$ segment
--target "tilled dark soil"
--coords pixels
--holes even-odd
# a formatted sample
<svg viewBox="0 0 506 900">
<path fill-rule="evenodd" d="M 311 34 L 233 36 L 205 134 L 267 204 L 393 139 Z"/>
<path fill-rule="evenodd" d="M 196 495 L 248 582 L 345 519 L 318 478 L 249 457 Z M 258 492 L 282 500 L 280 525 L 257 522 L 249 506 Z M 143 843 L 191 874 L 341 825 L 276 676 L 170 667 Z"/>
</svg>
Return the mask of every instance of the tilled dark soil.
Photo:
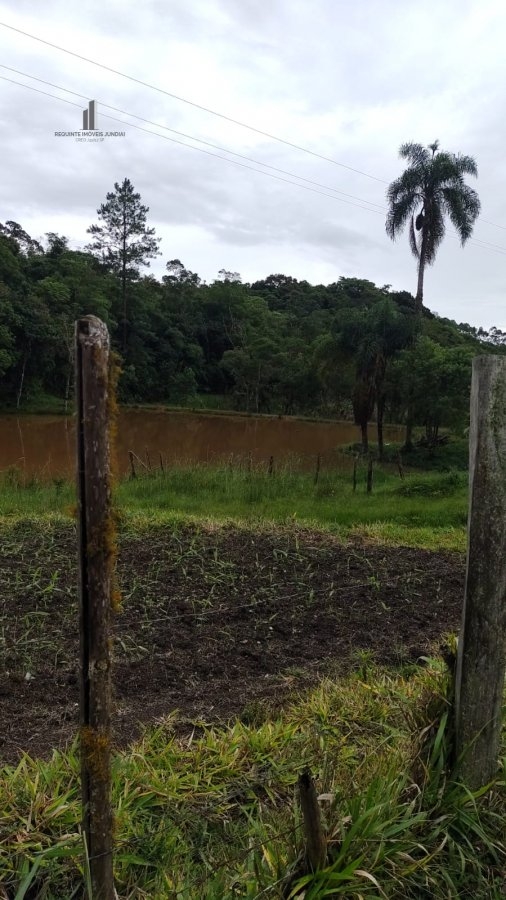
<svg viewBox="0 0 506 900">
<path fill-rule="evenodd" d="M 142 724 L 157 722 L 177 709 L 181 728 L 196 722 L 222 721 L 236 715 L 252 716 L 260 703 L 277 704 L 330 669 L 345 671 L 359 663 L 364 651 L 379 663 L 393 665 L 410 662 L 432 651 L 444 634 L 459 628 L 463 596 L 465 560 L 460 554 L 341 542 L 324 533 L 293 529 L 251 530 L 227 526 L 206 529 L 159 527 L 121 536 L 118 571 L 124 606 L 114 623 L 115 738 L 118 745 L 124 745 L 139 735 Z M 0 759 L 14 762 L 22 751 L 44 756 L 74 738 L 78 722 L 78 628 L 74 526 L 23 523 L 0 532 Z"/>
</svg>

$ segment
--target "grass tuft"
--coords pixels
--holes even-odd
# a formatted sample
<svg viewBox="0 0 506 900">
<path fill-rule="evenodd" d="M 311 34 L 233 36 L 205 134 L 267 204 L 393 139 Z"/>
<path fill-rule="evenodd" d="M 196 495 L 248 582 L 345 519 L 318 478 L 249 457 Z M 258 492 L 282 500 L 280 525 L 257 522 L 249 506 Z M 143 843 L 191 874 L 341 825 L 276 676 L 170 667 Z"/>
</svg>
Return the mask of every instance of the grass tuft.
<svg viewBox="0 0 506 900">
<path fill-rule="evenodd" d="M 394 675 L 370 665 L 340 680 L 327 680 L 276 717 L 250 723 L 238 721 L 223 729 L 196 723 L 192 734 L 179 738 L 177 718 L 172 717 L 146 733 L 136 745 L 115 757 L 113 771 L 116 846 L 115 873 L 118 894 L 123 898 L 176 898 L 293 897 L 318 898 L 327 896 L 408 898 L 503 897 L 506 850 L 503 825 L 506 806 L 504 773 L 486 790 L 473 794 L 450 781 L 446 767 L 449 720 L 446 698 L 449 678 L 437 661 L 408 675 Z M 60 898 L 81 897 L 86 875 L 82 838 L 79 832 L 79 766 L 75 745 L 45 762 L 24 756 L 17 766 L 3 767 L 0 782 L 1 835 L 0 840 L 0 882 L 8 896 Z M 329 848 L 328 865 L 316 874 L 301 874 L 303 838 L 296 796 L 297 775 L 309 765 L 315 775 Z"/>
</svg>

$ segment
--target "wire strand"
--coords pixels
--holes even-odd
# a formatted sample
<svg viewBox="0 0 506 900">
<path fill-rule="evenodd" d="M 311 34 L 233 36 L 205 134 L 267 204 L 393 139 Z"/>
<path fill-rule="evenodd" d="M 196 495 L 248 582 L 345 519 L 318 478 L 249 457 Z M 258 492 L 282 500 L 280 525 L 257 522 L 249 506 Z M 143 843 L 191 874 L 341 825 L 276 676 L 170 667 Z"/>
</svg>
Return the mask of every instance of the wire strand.
<svg viewBox="0 0 506 900">
<path fill-rule="evenodd" d="M 243 128 L 307 154 L 342 168 L 383 184 L 389 184 L 386 180 L 370 173 L 345 164 L 303 146 L 241 121 L 215 110 L 175 94 L 162 88 L 115 69 L 97 61 L 72 51 L 4 22 L 0 22 L 0 26 L 64 53 L 138 84 L 143 87 L 157 92 Z M 506 231 L 506 227 L 487 219 L 481 219 L 483 223 Z"/>
<path fill-rule="evenodd" d="M 254 167 L 223 156 L 201 147 L 194 146 L 185 142 L 102 113 L 102 117 L 110 120 L 171 142 L 265 176 L 361 209 L 381 215 L 388 209 L 363 198 L 357 198 L 329 186 L 315 182 L 298 175 L 217 146 L 190 135 L 185 135 L 191 139 L 255 163 L 278 172 L 282 172 L 300 180 L 296 181 Z M 72 106 L 82 108 L 80 104 L 74 102 L 7 77 L 0 75 L 0 79 Z M 7 66 L 0 64 L 0 67 L 16 72 L 24 77 L 49 85 L 86 100 L 86 96 L 22 72 Z M 472 237 L 468 241 L 502 255 L 506 255 L 506 247 Z M 117 110 L 121 113 L 170 131 L 174 133 L 183 134 L 158 123 L 151 122 L 127 111 Z M 300 181 L 320 186 L 326 189 L 322 190 L 300 183 Z M 448 237 L 461 243 L 459 238 L 456 234 Z M 101 103 L 105 108 L 112 109 L 118 108 Z M 344 196 L 335 196 L 340 193 Z M 345 199 L 349 197 L 355 199 Z"/>
<path fill-rule="evenodd" d="M 325 156 L 295 143 L 287 140 L 212 109 L 182 97 L 157 86 L 115 69 L 97 61 L 43 39 L 6 23 L 0 21 L 0 26 L 7 28 L 31 39 L 117 75 L 140 85 L 217 117 L 236 125 L 318 158 L 378 182 L 387 183 L 385 180 L 371 174 L 342 163 L 330 157 Z"/>
</svg>

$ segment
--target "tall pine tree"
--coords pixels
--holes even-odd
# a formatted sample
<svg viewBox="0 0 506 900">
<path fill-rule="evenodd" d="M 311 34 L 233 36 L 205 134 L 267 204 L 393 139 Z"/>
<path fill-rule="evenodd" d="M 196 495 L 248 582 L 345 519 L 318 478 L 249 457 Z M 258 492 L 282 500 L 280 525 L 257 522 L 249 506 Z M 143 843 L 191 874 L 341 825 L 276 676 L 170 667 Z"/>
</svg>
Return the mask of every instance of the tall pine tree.
<svg viewBox="0 0 506 900">
<path fill-rule="evenodd" d="M 122 310 L 123 318 L 123 354 L 126 355 L 128 327 L 128 283 L 139 277 L 139 266 L 150 266 L 149 260 L 161 254 L 158 248 L 161 239 L 155 237 L 155 229 L 146 226 L 149 208 L 141 203 L 141 195 L 136 193 L 129 179 L 125 178 L 121 186 L 115 183 L 113 192 L 106 193 L 106 201 L 96 210 L 101 224 L 91 225 L 86 231 L 93 236 L 93 241 L 85 248 L 100 258 L 105 265 L 121 279 Z"/>
</svg>

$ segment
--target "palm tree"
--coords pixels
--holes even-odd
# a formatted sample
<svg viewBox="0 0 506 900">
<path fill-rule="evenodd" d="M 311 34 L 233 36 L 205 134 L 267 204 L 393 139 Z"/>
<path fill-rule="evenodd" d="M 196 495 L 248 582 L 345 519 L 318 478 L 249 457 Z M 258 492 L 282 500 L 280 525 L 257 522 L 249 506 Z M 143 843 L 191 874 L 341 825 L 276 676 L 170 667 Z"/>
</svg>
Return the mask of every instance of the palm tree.
<svg viewBox="0 0 506 900">
<path fill-rule="evenodd" d="M 401 146 L 399 154 L 402 159 L 408 160 L 409 164 L 401 176 L 391 183 L 387 191 L 389 206 L 386 222 L 386 232 L 393 241 L 408 222 L 410 247 L 418 262 L 418 280 L 416 298 L 417 311 L 421 313 L 423 302 L 423 286 L 425 266 L 433 263 L 445 233 L 445 219 L 447 215 L 454 226 L 463 246 L 471 235 L 474 223 L 480 211 L 480 203 L 477 193 L 464 182 L 465 174 L 477 176 L 476 161 L 471 156 L 457 155 L 439 150 L 439 144 L 437 140 L 427 148 L 415 143 L 406 143 Z"/>
</svg>

